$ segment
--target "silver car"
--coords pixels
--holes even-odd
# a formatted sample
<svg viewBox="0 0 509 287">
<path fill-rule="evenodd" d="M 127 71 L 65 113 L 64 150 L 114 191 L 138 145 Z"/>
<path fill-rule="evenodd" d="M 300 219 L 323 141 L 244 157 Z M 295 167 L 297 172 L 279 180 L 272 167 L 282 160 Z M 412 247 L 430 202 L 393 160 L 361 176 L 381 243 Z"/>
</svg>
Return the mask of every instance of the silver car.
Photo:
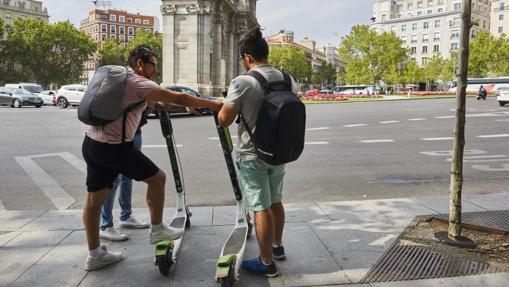
<svg viewBox="0 0 509 287">
<path fill-rule="evenodd" d="M 42 99 L 39 96 L 35 95 L 24 89 L 0 88 L 0 105 L 9 105 L 15 108 L 20 108 L 23 106 L 36 106 L 34 107 L 39 108 L 44 104 Z"/>
</svg>

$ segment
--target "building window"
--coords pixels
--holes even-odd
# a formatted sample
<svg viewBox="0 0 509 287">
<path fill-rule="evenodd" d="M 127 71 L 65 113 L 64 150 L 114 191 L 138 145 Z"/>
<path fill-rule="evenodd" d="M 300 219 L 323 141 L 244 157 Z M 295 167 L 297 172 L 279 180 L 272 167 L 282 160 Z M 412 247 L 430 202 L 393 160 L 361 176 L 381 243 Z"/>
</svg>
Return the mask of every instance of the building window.
<svg viewBox="0 0 509 287">
<path fill-rule="evenodd" d="M 125 42 L 125 35 L 119 35 L 119 40 L 121 43 Z"/>
<path fill-rule="evenodd" d="M 412 43 L 417 43 L 417 35 L 412 35 L 411 42 Z"/>
<path fill-rule="evenodd" d="M 128 36 L 128 41 L 131 41 L 133 38 L 133 36 Z"/>
<path fill-rule="evenodd" d="M 143 24 L 145 25 L 149 25 L 150 23 L 150 21 L 148 20 L 143 20 Z"/>
<path fill-rule="evenodd" d="M 406 44 L 407 38 L 406 36 L 401 36 L 401 41 L 402 39 L 403 44 Z"/>
<path fill-rule="evenodd" d="M 428 52 L 428 46 L 422 46 L 422 53 L 425 54 Z"/>
<path fill-rule="evenodd" d="M 433 52 L 439 52 L 439 44 L 438 46 L 437 44 L 433 46 Z"/>
<path fill-rule="evenodd" d="M 504 2 L 500 2 L 499 6 L 500 10 L 500 11 L 504 11 L 505 9 L 505 3 Z"/>
<path fill-rule="evenodd" d="M 116 15 L 110 15 L 110 21 L 112 22 L 116 22 Z"/>
<path fill-rule="evenodd" d="M 128 35 L 132 36 L 133 34 L 134 36 L 134 31 L 133 27 L 128 27 Z"/>
<path fill-rule="evenodd" d="M 428 29 L 429 27 L 429 22 L 425 21 L 427 22 L 423 22 L 423 29 Z"/>
<path fill-rule="evenodd" d="M 127 21 L 127 23 L 132 23 L 132 18 L 128 18 Z"/>
<path fill-rule="evenodd" d="M 459 43 L 451 43 L 451 50 L 458 50 L 459 48 Z"/>
<path fill-rule="evenodd" d="M 105 24 L 101 24 L 101 32 L 106 33 L 107 31 L 107 25 Z"/>
<path fill-rule="evenodd" d="M 116 26 L 114 25 L 110 25 L 110 33 L 112 34 L 116 34 Z"/>
<path fill-rule="evenodd" d="M 401 28 L 401 32 L 405 32 L 406 30 L 406 25 L 402 25 Z"/>
<path fill-rule="evenodd" d="M 417 16 L 421 16 L 422 15 L 422 11 L 418 11 L 417 14 Z"/>
<path fill-rule="evenodd" d="M 116 35 L 115 34 L 111 34 L 110 37 L 110 39 L 116 39 Z"/>
<path fill-rule="evenodd" d="M 455 3 L 453 7 L 454 11 L 458 11 L 462 10 L 462 3 Z"/>
<path fill-rule="evenodd" d="M 411 47 L 411 54 L 416 54 L 417 48 L 415 47 Z"/>
<path fill-rule="evenodd" d="M 427 64 L 428 58 L 427 57 L 423 57 L 422 60 L 422 65 L 426 65 Z"/>
<path fill-rule="evenodd" d="M 415 30 L 417 30 L 418 25 L 419 24 L 416 23 L 412 24 L 412 28 L 413 32 Z"/>
<path fill-rule="evenodd" d="M 504 18 L 504 14 L 500 14 L 499 16 L 499 20 L 502 21 Z"/>
<path fill-rule="evenodd" d="M 440 39 L 440 32 L 435 32 L 434 35 L 434 41 L 439 41 Z"/>
<path fill-rule="evenodd" d="M 125 16 L 119 16 L 119 22 L 121 23 L 125 23 Z"/>
<path fill-rule="evenodd" d="M 443 12 L 443 8 L 438 8 L 437 11 L 437 13 L 442 13 Z"/>
<path fill-rule="evenodd" d="M 383 14 L 382 17 L 382 21 L 386 21 L 386 14 Z"/>
<path fill-rule="evenodd" d="M 425 43 L 429 41 L 429 34 L 425 33 L 426 34 L 423 34 L 422 42 Z"/>
<path fill-rule="evenodd" d="M 432 10 L 430 9 L 428 10 L 427 11 L 428 16 L 430 14 L 432 14 Z"/>
<path fill-rule="evenodd" d="M 498 33 L 503 33 L 503 28 L 504 27 L 500 26 L 498 28 Z"/>
<path fill-rule="evenodd" d="M 106 34 L 102 33 L 104 34 L 101 34 L 101 37 L 102 41 L 106 40 Z"/>
<path fill-rule="evenodd" d="M 125 33 L 125 26 L 119 26 L 119 34 L 124 35 Z"/>
<path fill-rule="evenodd" d="M 452 21 L 451 19 L 450 26 L 459 26 L 460 24 L 460 19 L 459 17 L 455 17 L 455 19 L 454 17 Z"/>
<path fill-rule="evenodd" d="M 458 31 L 452 31 L 451 34 L 451 39 L 458 38 L 459 38 L 460 34 L 460 32 Z"/>
<path fill-rule="evenodd" d="M 141 24 L 141 19 L 135 19 L 135 24 Z"/>
<path fill-rule="evenodd" d="M 434 25 L 435 28 L 439 28 L 440 26 L 440 20 L 435 20 Z"/>
<path fill-rule="evenodd" d="M 394 32 L 395 34 L 396 30 L 396 26 L 391 26 L 391 29 L 390 27 L 391 32 Z"/>
</svg>

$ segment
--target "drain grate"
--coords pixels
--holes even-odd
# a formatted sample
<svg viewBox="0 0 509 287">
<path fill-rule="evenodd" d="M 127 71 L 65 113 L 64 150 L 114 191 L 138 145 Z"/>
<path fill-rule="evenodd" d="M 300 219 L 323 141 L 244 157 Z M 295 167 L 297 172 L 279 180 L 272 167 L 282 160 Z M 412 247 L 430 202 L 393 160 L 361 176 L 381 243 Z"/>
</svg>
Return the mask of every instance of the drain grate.
<svg viewBox="0 0 509 287">
<path fill-rule="evenodd" d="M 500 210 L 496 211 L 470 212 L 462 213 L 462 223 L 463 225 L 483 230 L 496 231 L 506 234 L 509 234 L 509 210 Z M 432 217 L 442 221 L 448 222 L 449 218 L 449 214 L 439 214 Z"/>
<path fill-rule="evenodd" d="M 403 245 L 397 242 L 388 250 L 370 270 L 361 281 L 361 283 L 389 282 L 398 281 L 439 278 L 504 272 L 509 271 L 499 267 L 490 266 L 490 264 L 485 262 L 466 259 L 442 254 L 419 245 Z"/>
</svg>

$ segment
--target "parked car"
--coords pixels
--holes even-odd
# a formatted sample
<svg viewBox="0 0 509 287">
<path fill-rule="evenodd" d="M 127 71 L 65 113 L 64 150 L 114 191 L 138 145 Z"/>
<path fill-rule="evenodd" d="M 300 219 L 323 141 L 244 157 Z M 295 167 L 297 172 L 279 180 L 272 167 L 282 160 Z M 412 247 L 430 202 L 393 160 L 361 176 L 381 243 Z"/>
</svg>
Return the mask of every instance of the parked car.
<svg viewBox="0 0 509 287">
<path fill-rule="evenodd" d="M 494 91 L 497 96 L 497 100 L 500 106 L 504 106 L 505 104 L 509 103 L 509 87 L 501 87 Z"/>
<path fill-rule="evenodd" d="M 189 94 L 196 97 L 211 98 L 208 96 L 203 96 L 201 95 L 196 91 L 192 89 L 187 87 L 177 86 L 171 86 L 169 87 L 164 87 L 167 89 L 176 92 L 181 92 Z M 185 107 L 174 105 L 173 104 L 169 110 L 170 114 L 190 114 Z M 205 115 L 213 113 L 210 109 L 206 108 L 197 108 L 197 110 L 200 115 Z M 149 117 L 154 116 L 154 112 L 151 112 L 146 115 Z"/>
<path fill-rule="evenodd" d="M 86 91 L 87 87 L 83 85 L 75 84 L 73 85 L 67 85 L 63 86 L 58 90 L 56 94 L 56 98 L 57 106 L 61 108 L 66 108 L 70 106 L 78 106 L 80 103 Z"/>
<path fill-rule="evenodd" d="M 8 105 L 12 107 L 19 108 L 23 106 L 34 106 L 39 109 L 43 104 L 43 100 L 39 96 L 35 95 L 24 89 L 18 89 L 8 88 L 2 87 L 4 88 L 0 88 L 0 104 L 4 105 Z"/>
<path fill-rule="evenodd" d="M 51 90 L 44 90 L 46 91 L 42 91 L 39 95 L 43 100 L 45 105 L 50 105 L 55 106 L 56 104 L 56 92 Z"/>
<path fill-rule="evenodd" d="M 28 91 L 33 94 L 42 98 L 44 102 L 44 104 L 52 105 L 54 103 L 45 95 L 41 94 L 43 90 L 42 86 L 36 83 L 20 83 L 16 84 L 6 84 L 5 87 L 8 88 L 19 89 L 23 89 Z"/>
</svg>

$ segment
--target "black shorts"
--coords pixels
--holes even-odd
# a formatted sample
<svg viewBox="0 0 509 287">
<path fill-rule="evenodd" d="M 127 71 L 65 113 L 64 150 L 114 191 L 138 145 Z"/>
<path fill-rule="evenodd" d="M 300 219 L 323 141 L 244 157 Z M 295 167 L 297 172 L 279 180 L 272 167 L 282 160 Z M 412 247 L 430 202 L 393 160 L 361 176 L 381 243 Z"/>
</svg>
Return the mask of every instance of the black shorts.
<svg viewBox="0 0 509 287">
<path fill-rule="evenodd" d="M 95 192 L 105 188 L 112 188 L 114 180 L 121 174 L 138 181 L 142 181 L 155 175 L 160 170 L 153 162 L 140 151 L 135 148 L 133 142 L 122 144 L 110 144 L 98 142 L 85 135 L 82 147 L 83 158 L 87 164 L 87 174 L 86 183 L 88 192 Z"/>
</svg>

